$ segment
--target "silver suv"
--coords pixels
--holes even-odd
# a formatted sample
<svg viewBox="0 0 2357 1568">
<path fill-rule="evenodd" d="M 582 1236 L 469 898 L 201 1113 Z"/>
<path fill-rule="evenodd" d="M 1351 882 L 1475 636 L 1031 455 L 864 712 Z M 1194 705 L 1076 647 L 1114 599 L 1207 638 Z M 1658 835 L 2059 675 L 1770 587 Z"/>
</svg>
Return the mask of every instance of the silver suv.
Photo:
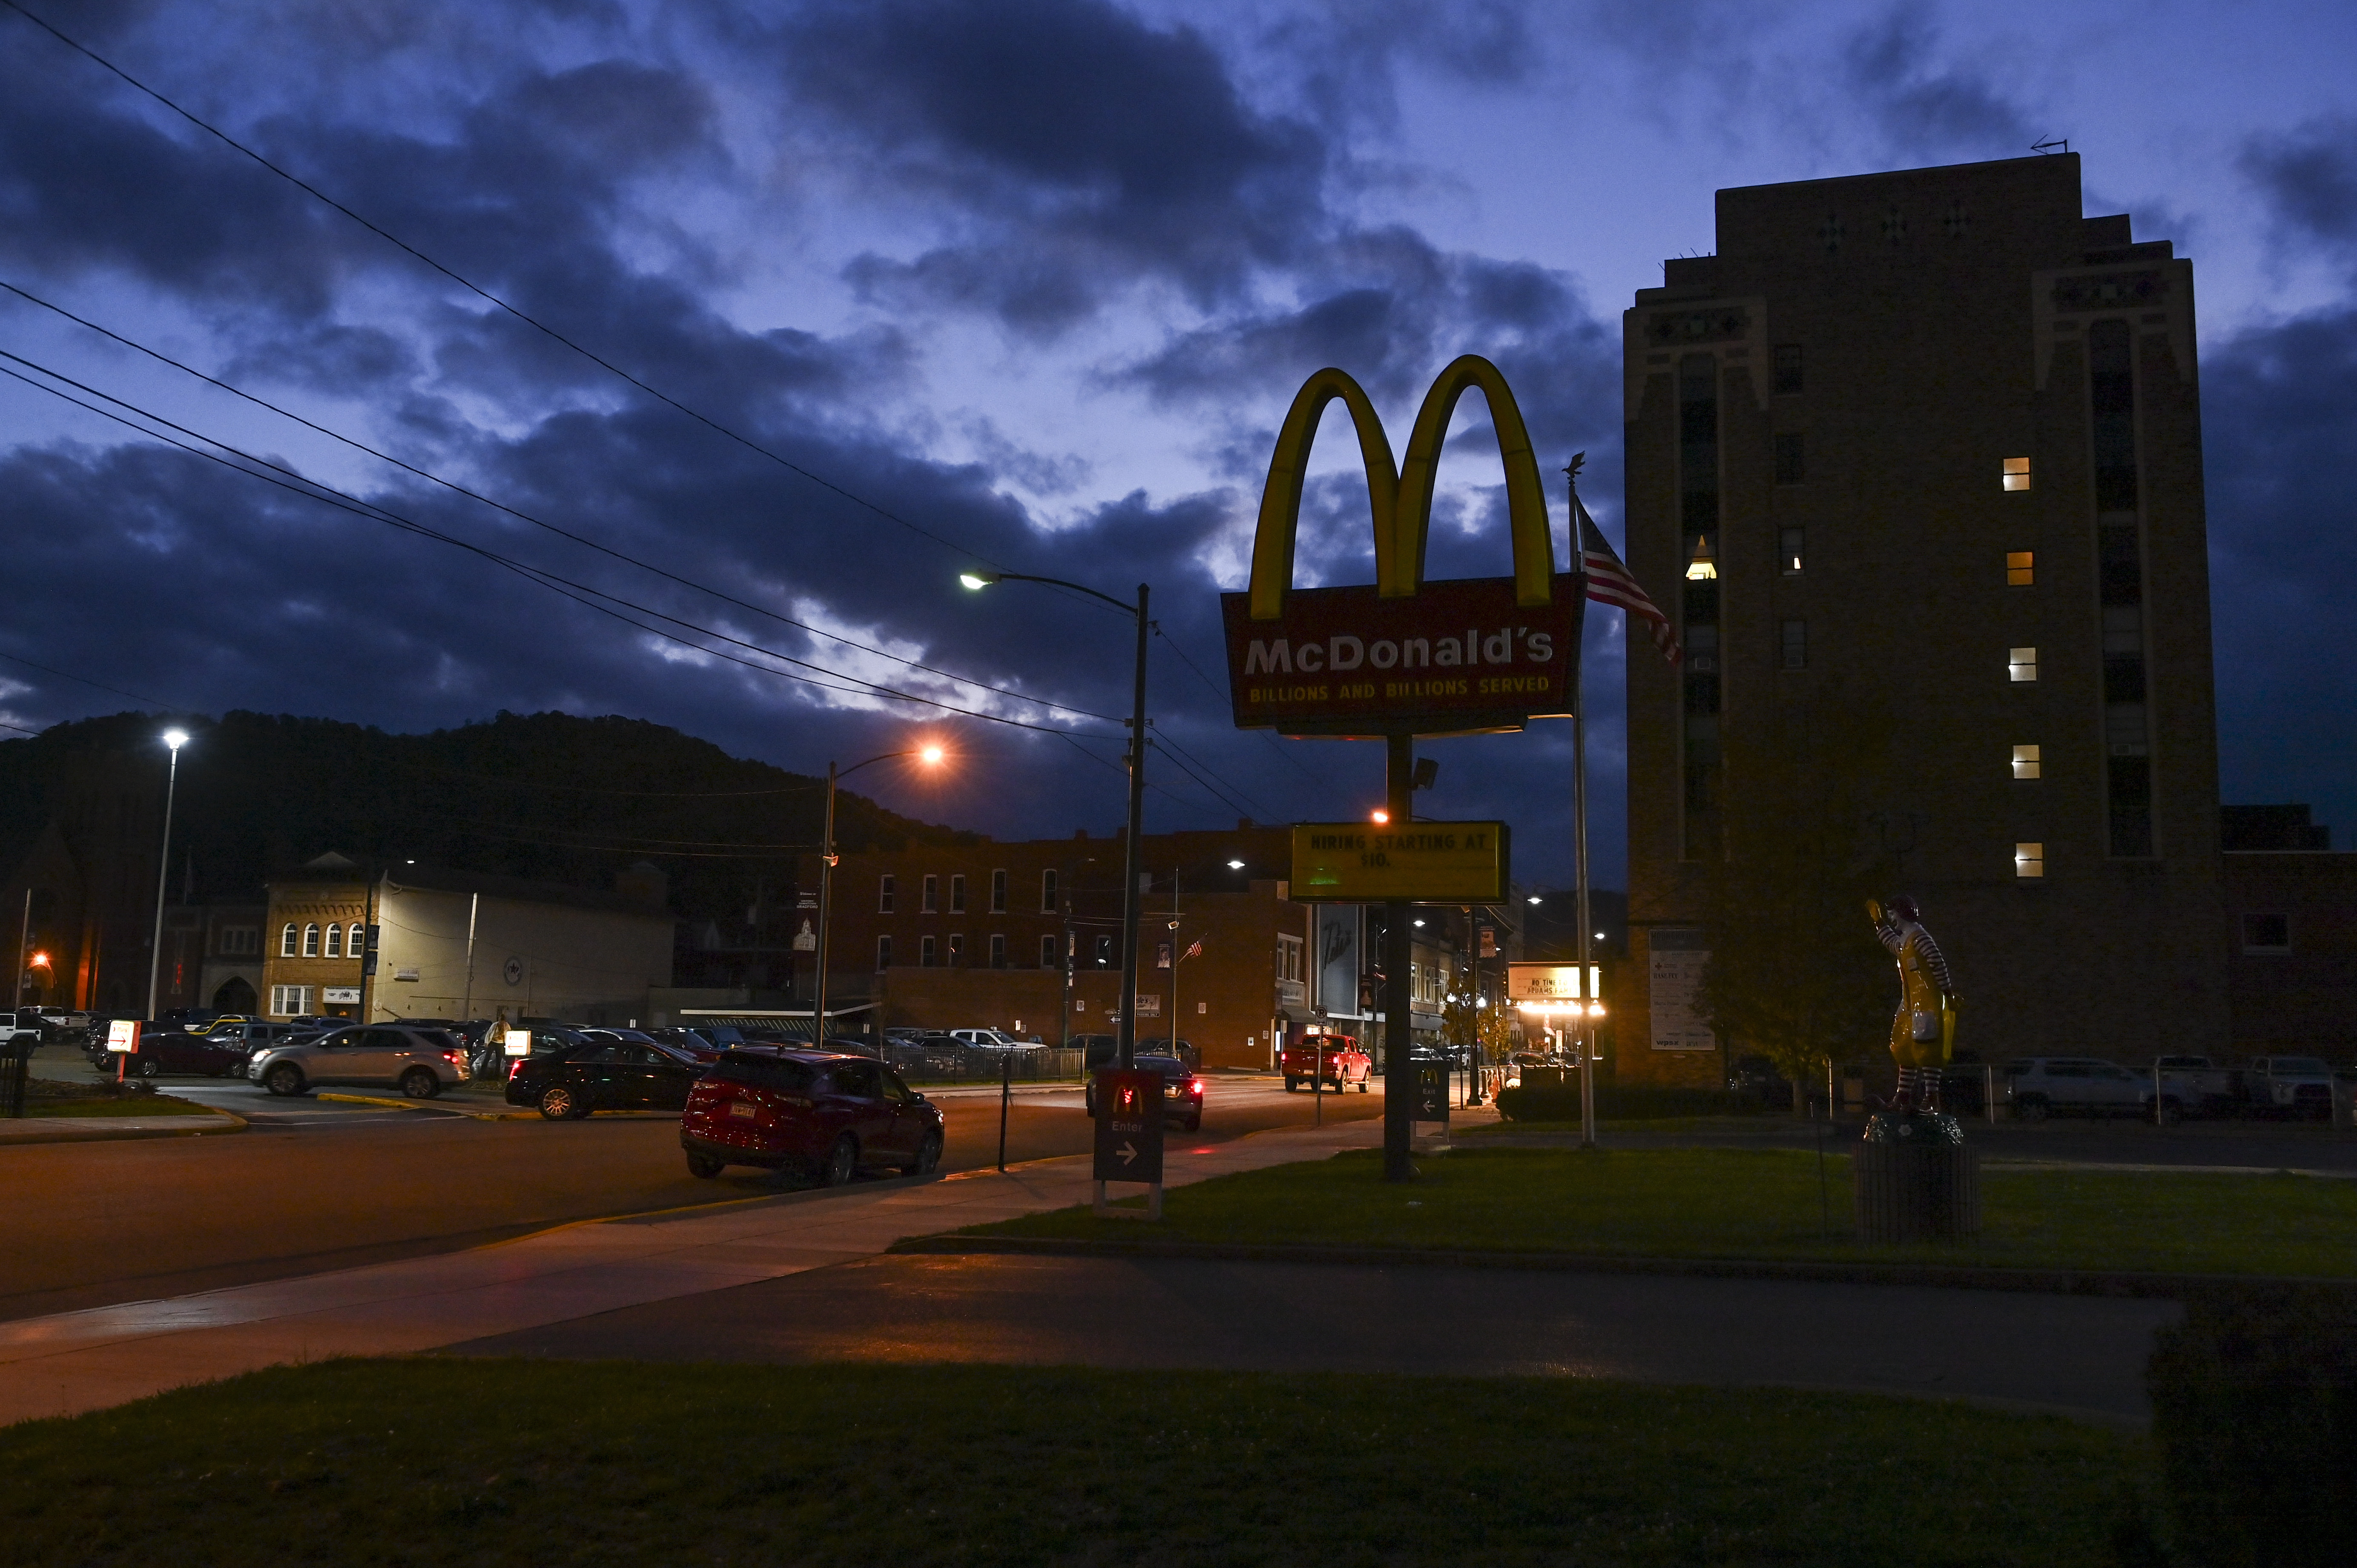
<svg viewBox="0 0 2357 1568">
<path fill-rule="evenodd" d="M 2052 1112 L 2072 1112 L 2097 1115 L 2143 1115 L 2149 1106 L 2149 1075 L 2139 1075 L 2110 1061 L 2098 1058 L 2056 1057 L 2011 1061 L 2005 1065 L 2006 1094 L 2018 1118 L 2032 1122 L 2042 1121 Z"/>
<path fill-rule="evenodd" d="M 414 1099 L 429 1099 L 470 1077 L 467 1051 L 456 1038 L 438 1029 L 370 1025 L 340 1027 L 298 1044 L 278 1045 L 256 1051 L 248 1063 L 246 1075 L 274 1095 L 292 1096 L 323 1086 L 391 1087 Z"/>
</svg>

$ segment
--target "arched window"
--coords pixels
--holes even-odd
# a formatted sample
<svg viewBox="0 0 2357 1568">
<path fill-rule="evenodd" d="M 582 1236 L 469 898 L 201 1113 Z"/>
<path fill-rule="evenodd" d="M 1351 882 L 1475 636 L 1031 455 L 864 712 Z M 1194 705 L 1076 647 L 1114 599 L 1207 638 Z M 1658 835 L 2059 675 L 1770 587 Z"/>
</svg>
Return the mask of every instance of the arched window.
<svg viewBox="0 0 2357 1568">
<path fill-rule="evenodd" d="M 361 957 L 364 951 L 364 929 L 361 923 L 354 922 L 348 929 L 347 952 L 350 957 Z"/>
<path fill-rule="evenodd" d="M 318 957 L 319 927 L 315 923 L 308 923 L 304 928 L 302 949 L 302 957 Z"/>
<path fill-rule="evenodd" d="M 329 923 L 325 929 L 325 945 L 322 956 L 331 959 L 342 957 L 341 939 L 343 930 L 339 923 Z"/>
<path fill-rule="evenodd" d="M 296 955 L 296 936 L 297 929 L 295 923 L 289 922 L 283 927 L 280 949 L 281 957 L 293 957 Z"/>
</svg>

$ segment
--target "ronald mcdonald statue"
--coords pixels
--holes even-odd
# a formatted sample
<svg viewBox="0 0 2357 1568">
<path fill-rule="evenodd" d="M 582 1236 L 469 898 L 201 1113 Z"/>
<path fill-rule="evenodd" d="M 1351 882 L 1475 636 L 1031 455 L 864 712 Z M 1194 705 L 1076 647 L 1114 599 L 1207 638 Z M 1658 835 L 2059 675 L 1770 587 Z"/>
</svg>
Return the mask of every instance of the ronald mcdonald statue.
<svg viewBox="0 0 2357 1568">
<path fill-rule="evenodd" d="M 1877 935 L 1897 961 L 1902 994 L 1891 1026 L 1890 1048 L 1899 1068 L 1898 1097 L 1893 1108 L 1904 1116 L 1919 1111 L 1937 1112 L 1941 1072 L 1953 1056 L 1957 998 L 1946 960 L 1921 921 L 1913 899 L 1899 895 L 1886 906 L 1869 899 L 1867 908 Z"/>
</svg>

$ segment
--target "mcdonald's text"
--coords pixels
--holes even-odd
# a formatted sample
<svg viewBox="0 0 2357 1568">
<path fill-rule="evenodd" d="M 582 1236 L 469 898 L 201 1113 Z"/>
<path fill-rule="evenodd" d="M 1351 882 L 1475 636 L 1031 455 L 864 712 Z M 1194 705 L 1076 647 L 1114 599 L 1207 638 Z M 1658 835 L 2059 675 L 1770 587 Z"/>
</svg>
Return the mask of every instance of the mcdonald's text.
<svg viewBox="0 0 2357 1568">
<path fill-rule="evenodd" d="M 1296 734 L 1457 733 L 1520 727 L 1527 717 L 1567 712 L 1574 698 L 1582 603 L 1576 576 L 1561 575 L 1550 605 L 1519 605 L 1512 578 L 1426 582 L 1414 596 L 1383 598 L 1372 585 L 1288 591 L 1275 620 L 1251 620 L 1246 594 L 1223 595 L 1235 723 L 1243 727 L 1272 727 Z"/>
</svg>

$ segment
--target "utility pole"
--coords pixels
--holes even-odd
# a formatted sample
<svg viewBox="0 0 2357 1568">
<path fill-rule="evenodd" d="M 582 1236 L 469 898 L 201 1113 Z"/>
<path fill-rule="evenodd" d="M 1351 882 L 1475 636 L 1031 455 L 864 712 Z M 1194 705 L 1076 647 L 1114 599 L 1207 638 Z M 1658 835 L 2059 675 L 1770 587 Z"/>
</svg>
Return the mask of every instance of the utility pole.
<svg viewBox="0 0 2357 1568">
<path fill-rule="evenodd" d="M 1412 1053 L 1410 968 L 1413 961 L 1409 903 L 1396 900 L 1385 905 L 1382 1004 L 1384 1015 L 1384 1180 L 1394 1182 L 1413 1180 L 1415 1173 L 1411 1158 L 1417 1086 Z M 1414 736 L 1406 733 L 1386 736 L 1386 781 L 1389 821 L 1402 825 L 1413 822 Z"/>
</svg>

